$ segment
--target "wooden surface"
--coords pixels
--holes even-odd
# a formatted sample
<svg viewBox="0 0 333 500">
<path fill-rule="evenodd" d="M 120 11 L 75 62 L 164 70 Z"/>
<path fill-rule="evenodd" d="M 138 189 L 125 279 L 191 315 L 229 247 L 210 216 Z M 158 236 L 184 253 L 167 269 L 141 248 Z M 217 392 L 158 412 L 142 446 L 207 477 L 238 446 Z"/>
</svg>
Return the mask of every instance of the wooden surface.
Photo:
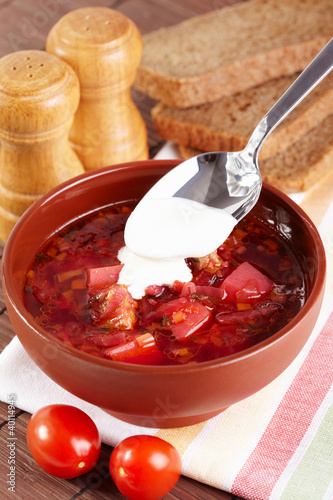
<svg viewBox="0 0 333 500">
<path fill-rule="evenodd" d="M 142 34 L 164 26 L 175 24 L 190 17 L 231 4 L 238 0 L 154 0 L 100 0 L 96 1 L 78 0 L 0 0 L 0 57 L 15 51 L 33 49 L 44 49 L 47 36 L 51 28 L 64 14 L 75 9 L 87 6 L 105 6 L 115 9 L 134 21 Z M 25 439 L 26 428 L 30 415 L 19 408 L 15 409 L 16 464 L 16 482 L 15 493 L 8 491 L 7 476 L 9 472 L 7 444 L 10 430 L 8 426 L 8 405 L 0 402 L 0 499 L 34 500 L 45 499 L 49 500 L 100 499 L 123 499 L 116 489 L 109 475 L 107 466 L 112 448 L 103 445 L 100 460 L 92 472 L 73 480 L 62 480 L 50 477 L 39 468 L 30 455 Z M 175 488 L 166 496 L 164 500 L 190 500 L 194 499 L 209 500 L 238 500 L 235 496 L 189 479 L 182 476 Z M 156 133 L 151 121 L 150 111 L 154 101 L 134 90 L 133 98 L 147 126 L 149 151 L 151 157 L 159 150 L 163 143 Z M 4 304 L 2 288 L 0 286 L 0 352 L 10 341 L 14 335 Z"/>
</svg>

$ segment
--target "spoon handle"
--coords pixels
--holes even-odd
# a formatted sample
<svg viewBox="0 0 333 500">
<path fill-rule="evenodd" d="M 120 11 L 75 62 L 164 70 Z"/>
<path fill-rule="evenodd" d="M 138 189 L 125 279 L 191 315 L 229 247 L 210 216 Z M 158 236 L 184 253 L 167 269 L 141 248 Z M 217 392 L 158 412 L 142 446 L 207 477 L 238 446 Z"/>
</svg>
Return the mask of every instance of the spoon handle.
<svg viewBox="0 0 333 500">
<path fill-rule="evenodd" d="M 258 124 L 253 133 L 250 139 L 248 146 L 253 152 L 253 157 L 257 157 L 264 141 L 275 128 L 328 74 L 333 68 L 333 38 L 332 38 L 287 90 Z"/>
</svg>

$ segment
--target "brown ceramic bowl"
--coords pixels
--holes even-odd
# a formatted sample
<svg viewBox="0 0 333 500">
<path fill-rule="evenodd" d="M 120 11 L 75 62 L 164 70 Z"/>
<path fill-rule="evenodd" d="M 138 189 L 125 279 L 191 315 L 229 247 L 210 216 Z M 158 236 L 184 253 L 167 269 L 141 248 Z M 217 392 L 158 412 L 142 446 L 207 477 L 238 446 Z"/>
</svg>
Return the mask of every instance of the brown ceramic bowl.
<svg viewBox="0 0 333 500">
<path fill-rule="evenodd" d="M 6 304 L 11 322 L 16 333 L 29 355 L 46 374 L 66 390 L 127 422 L 152 427 L 178 427 L 202 421 L 217 414 L 227 407 L 251 395 L 265 386 L 282 373 L 300 351 L 309 337 L 318 316 L 323 297 L 325 276 L 325 255 L 321 240 L 312 222 L 289 198 L 271 186 L 265 185 L 259 201 L 254 209 L 258 216 L 272 224 L 291 241 L 296 243 L 305 274 L 309 292 L 307 300 L 303 308 L 289 324 L 266 340 L 244 351 L 221 359 L 183 366 L 153 366 L 131 365 L 94 357 L 64 344 L 48 335 L 41 327 L 36 325 L 22 303 L 22 279 L 35 254 L 49 236 L 70 221 L 88 212 L 115 202 L 141 198 L 154 183 L 171 168 L 177 165 L 177 161 L 155 161 L 151 160 L 112 167 L 87 173 L 61 185 L 36 202 L 21 218 L 14 228 L 5 246 L 2 263 L 2 275 Z"/>
</svg>

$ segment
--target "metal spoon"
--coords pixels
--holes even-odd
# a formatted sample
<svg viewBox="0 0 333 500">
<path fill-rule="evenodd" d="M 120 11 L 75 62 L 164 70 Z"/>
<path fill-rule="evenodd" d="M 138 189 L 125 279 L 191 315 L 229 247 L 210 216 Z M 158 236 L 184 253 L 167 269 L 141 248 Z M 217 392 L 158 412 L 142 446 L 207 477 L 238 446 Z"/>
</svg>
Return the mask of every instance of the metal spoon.
<svg viewBox="0 0 333 500">
<path fill-rule="evenodd" d="M 259 197 L 262 185 L 262 181 L 258 165 L 258 155 L 263 142 L 274 129 L 320 82 L 333 69 L 333 37 L 263 118 L 259 123 L 252 134 L 248 143 L 244 150 L 237 152 L 214 152 L 201 154 L 182 163 L 160 179 L 148 192 L 143 199 L 152 198 L 166 198 L 174 196 L 193 200 L 209 206 L 226 210 L 237 220 L 242 219 L 256 203 Z"/>
</svg>

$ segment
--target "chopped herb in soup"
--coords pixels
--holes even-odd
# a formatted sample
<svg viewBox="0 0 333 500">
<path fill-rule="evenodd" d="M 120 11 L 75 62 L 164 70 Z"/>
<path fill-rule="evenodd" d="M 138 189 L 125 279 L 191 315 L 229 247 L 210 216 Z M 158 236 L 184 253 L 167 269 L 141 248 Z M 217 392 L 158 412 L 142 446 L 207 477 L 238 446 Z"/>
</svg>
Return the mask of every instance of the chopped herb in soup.
<svg viewBox="0 0 333 500">
<path fill-rule="evenodd" d="M 51 237 L 26 274 L 24 297 L 26 308 L 40 325 L 48 332 L 65 343 L 95 356 L 129 363 L 163 365 L 183 364 L 201 362 L 230 355 L 252 346 L 274 334 L 289 322 L 303 306 L 305 299 L 304 277 L 296 256 L 290 244 L 270 227 L 250 214 L 239 223 L 225 242 L 214 252 L 206 257 L 186 260 L 193 276 L 189 283 L 174 282 L 172 286 L 157 286 L 153 283 L 147 287 L 145 296 L 139 300 L 134 299 L 126 286 L 117 283 L 122 266 L 117 258 L 118 252 L 124 244 L 124 228 L 131 209 L 130 204 L 114 206 L 85 217 Z"/>
</svg>

